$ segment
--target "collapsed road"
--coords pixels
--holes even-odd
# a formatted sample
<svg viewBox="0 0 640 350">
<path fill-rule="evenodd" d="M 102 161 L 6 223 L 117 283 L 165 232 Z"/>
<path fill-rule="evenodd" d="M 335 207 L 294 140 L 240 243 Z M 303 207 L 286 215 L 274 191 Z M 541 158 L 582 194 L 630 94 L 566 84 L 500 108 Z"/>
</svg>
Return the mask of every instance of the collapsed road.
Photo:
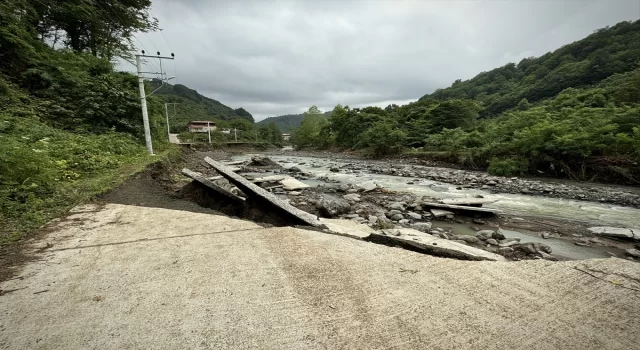
<svg viewBox="0 0 640 350">
<path fill-rule="evenodd" d="M 23 264 L 12 266 L 12 276 L 0 284 L 0 348 L 83 348 L 268 348 L 291 349 L 309 348 L 568 349 L 636 349 L 640 312 L 640 265 L 626 258 L 550 261 L 540 255 L 547 249 L 530 241 L 531 252 L 507 257 L 494 252 L 489 240 L 501 241 L 517 225 L 531 224 L 533 219 L 515 220 L 507 214 L 474 213 L 440 208 L 451 213 L 436 218 L 428 204 L 435 199 L 392 191 L 361 180 L 360 187 L 329 183 L 288 191 L 278 185 L 257 181 L 264 191 L 317 219 L 322 226 L 311 229 L 293 228 L 273 217 L 282 209 L 243 207 L 256 195 L 231 183 L 197 154 L 196 161 L 167 170 L 141 174 L 95 203 L 76 207 L 68 215 L 49 224 L 25 246 L 33 258 Z M 434 257 L 417 248 L 429 238 L 454 243 L 504 257 L 498 261 L 471 261 Z M 175 181 L 182 168 L 192 169 L 195 178 L 206 179 L 235 197 L 215 204 L 222 194 L 188 177 Z M 599 233 L 627 235 L 632 231 L 595 228 L 592 238 L 608 240 Z M 279 172 L 311 184 L 304 174 L 284 168 Z M 256 168 L 237 164 L 244 179 L 249 181 Z M 460 230 L 469 224 L 485 229 L 466 235 Z M 543 224 L 565 231 L 558 221 L 539 221 Z M 520 242 L 513 240 L 509 248 L 537 237 L 528 234 Z M 254 215 L 256 222 L 228 217 L 225 212 L 244 218 Z M 376 242 L 371 236 L 393 239 L 397 242 Z M 550 232 L 552 237 L 538 239 L 552 242 L 560 232 Z M 266 177 L 267 171 L 259 171 L 252 180 Z M 467 236 L 486 244 L 466 243 Z M 324 213 L 332 213 L 333 218 L 323 218 Z M 399 214 L 403 219 L 386 218 Z"/>
</svg>

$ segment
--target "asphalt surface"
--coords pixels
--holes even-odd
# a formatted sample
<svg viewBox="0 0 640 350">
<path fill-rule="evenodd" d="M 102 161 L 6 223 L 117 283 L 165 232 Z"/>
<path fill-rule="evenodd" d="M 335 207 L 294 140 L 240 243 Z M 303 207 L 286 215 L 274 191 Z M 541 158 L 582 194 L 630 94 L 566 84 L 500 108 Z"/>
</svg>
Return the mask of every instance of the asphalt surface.
<svg viewBox="0 0 640 350">
<path fill-rule="evenodd" d="M 0 284 L 0 348 L 22 349 L 391 349 L 640 349 L 640 264 L 616 258 L 568 262 L 533 261 L 513 262 L 475 262 L 438 258 L 339 236 L 291 228 L 264 228 L 254 223 L 206 213 L 110 203 L 106 206 L 90 205 L 77 208 L 72 215 L 51 224 L 47 236 L 30 244 L 38 259 L 16 268 L 15 277 Z"/>
</svg>

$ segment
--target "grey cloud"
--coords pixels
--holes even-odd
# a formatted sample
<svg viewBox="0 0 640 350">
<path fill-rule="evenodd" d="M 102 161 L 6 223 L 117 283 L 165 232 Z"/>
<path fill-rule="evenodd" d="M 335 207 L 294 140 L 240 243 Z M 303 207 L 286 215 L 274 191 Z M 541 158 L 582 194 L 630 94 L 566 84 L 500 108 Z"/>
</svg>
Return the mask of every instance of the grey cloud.
<svg viewBox="0 0 640 350">
<path fill-rule="evenodd" d="M 538 56 L 590 34 L 593 30 L 625 20 L 640 19 L 640 2 L 634 0 L 526 1 L 401 1 L 391 0 L 315 1 L 251 1 L 247 0 L 209 1 L 186 1 L 154 0 L 152 14 L 158 18 L 164 35 L 176 56 L 176 69 L 179 82 L 235 108 L 242 106 L 259 119 L 269 116 L 301 112 L 313 104 L 328 110 L 339 103 L 352 106 L 375 105 L 394 101 L 406 103 L 436 89 L 448 86 L 456 79 L 468 79 L 480 72 L 530 56 Z M 139 42 L 150 50 L 170 51 L 159 32 L 138 36 Z"/>
</svg>

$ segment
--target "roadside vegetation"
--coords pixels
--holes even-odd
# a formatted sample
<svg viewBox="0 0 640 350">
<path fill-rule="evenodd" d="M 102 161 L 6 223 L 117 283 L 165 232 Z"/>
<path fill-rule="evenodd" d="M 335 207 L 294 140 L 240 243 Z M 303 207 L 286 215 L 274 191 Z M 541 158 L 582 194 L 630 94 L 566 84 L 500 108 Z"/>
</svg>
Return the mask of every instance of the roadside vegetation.
<svg viewBox="0 0 640 350">
<path fill-rule="evenodd" d="M 472 168 L 487 169 L 492 174 L 508 176 L 541 173 L 556 177 L 638 184 L 640 179 L 640 21 L 625 22 L 599 30 L 584 39 L 537 58 L 527 58 L 478 75 L 467 81 L 458 80 L 449 87 L 424 96 L 417 101 L 404 106 L 390 105 L 383 109 L 378 107 L 353 108 L 337 105 L 326 122 L 319 120 L 320 111 L 313 107 L 307 112 L 301 125 L 293 134 L 293 143 L 298 147 L 332 147 L 369 150 L 374 155 L 381 156 L 407 151 L 465 165 Z"/>
<path fill-rule="evenodd" d="M 75 205 L 113 187 L 148 164 L 173 152 L 168 146 L 161 100 L 154 96 L 149 98 L 149 112 L 155 150 L 159 156 L 148 156 L 144 146 L 137 80 L 132 74 L 115 72 L 111 60 L 117 57 L 131 58 L 131 34 L 137 30 L 154 30 L 157 23 L 146 14 L 150 1 L 61 2 L 50 0 L 12 0 L 0 4 L 0 137 L 0 244 L 14 241 Z"/>
</svg>

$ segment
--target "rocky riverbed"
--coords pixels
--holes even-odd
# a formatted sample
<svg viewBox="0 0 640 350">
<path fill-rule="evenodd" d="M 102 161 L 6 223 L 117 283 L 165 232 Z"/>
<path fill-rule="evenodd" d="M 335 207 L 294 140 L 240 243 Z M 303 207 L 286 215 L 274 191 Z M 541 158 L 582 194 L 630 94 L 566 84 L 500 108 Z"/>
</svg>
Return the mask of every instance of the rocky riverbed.
<svg viewBox="0 0 640 350">
<path fill-rule="evenodd" d="M 598 234 L 588 230 L 594 224 L 572 220 L 564 220 L 532 215 L 515 215 L 507 212 L 496 216 L 472 210 L 445 210 L 428 205 L 438 202 L 439 198 L 419 193 L 409 193 L 392 189 L 368 179 L 368 174 L 382 174 L 407 183 L 407 188 L 411 189 L 411 183 L 427 179 L 450 180 L 455 187 L 465 188 L 490 189 L 494 191 L 526 184 L 534 188 L 535 180 L 498 178 L 469 171 L 423 167 L 407 164 L 386 165 L 382 162 L 373 162 L 353 160 L 342 161 L 313 158 L 272 157 L 276 162 L 252 159 L 250 155 L 226 157 L 230 165 L 239 167 L 242 175 L 249 179 L 270 177 L 271 181 L 262 181 L 258 183 L 298 208 L 321 217 L 340 218 L 362 224 L 391 235 L 401 232 L 392 230 L 412 229 L 433 236 L 480 248 L 515 260 L 538 258 L 554 260 L 577 259 L 617 256 L 634 259 L 635 240 Z M 280 182 L 281 178 L 273 174 L 280 174 L 299 180 L 300 188 L 283 186 Z M 579 193 L 575 186 L 565 185 L 569 189 Z M 227 185 L 223 179 L 215 179 L 222 185 Z M 327 172 L 313 170 L 326 168 Z M 355 180 L 350 182 L 340 181 L 346 179 Z M 542 193 L 553 193 L 542 189 Z"/>
</svg>

